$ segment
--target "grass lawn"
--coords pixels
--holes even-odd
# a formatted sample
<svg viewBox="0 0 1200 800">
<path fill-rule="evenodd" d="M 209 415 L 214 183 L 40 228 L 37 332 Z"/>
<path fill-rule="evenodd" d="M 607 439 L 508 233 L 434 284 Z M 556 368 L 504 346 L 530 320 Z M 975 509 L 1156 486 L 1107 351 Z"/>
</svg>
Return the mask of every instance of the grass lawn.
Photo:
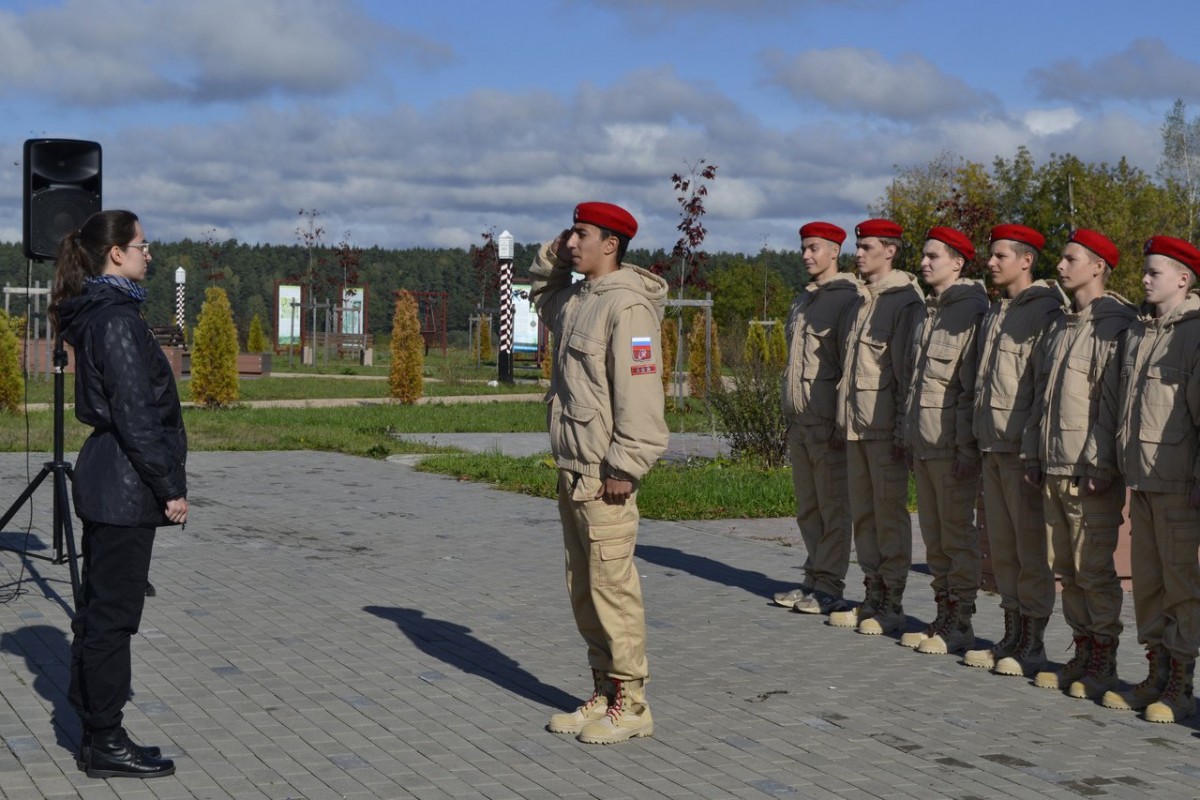
<svg viewBox="0 0 1200 800">
<path fill-rule="evenodd" d="M 650 471 L 643 481 L 638 498 L 639 511 L 644 518 L 666 520 L 780 517 L 794 516 L 795 510 L 790 469 L 763 470 L 722 460 L 697 460 L 687 464 L 661 462 Z M 549 457 L 510 457 L 492 453 L 476 454 L 457 453 L 431 456 L 420 461 L 418 470 L 454 476 L 462 480 L 488 483 L 498 488 L 545 498 L 554 498 L 557 469 Z"/>
<path fill-rule="evenodd" d="M 200 451 L 241 450 L 317 450 L 375 458 L 402 453 L 431 453 L 418 468 L 542 497 L 553 498 L 556 469 L 546 457 L 514 458 L 492 453 L 472 454 L 398 440 L 394 433 L 544 432 L 546 407 L 540 402 L 521 401 L 480 404 L 366 405 L 326 408 L 276 408 L 184 409 L 191 450 Z M 723 460 L 694 460 L 686 464 L 660 463 L 646 476 L 638 503 L 643 516 L 654 519 L 706 519 L 792 516 L 794 509 L 790 469 L 767 470 Z M 245 378 L 239 384 L 241 400 L 360 398 L 387 397 L 387 367 L 295 368 L 289 371 L 302 372 L 304 377 Z M 476 367 L 466 353 L 453 353 L 449 359 L 436 354 L 426 360 L 427 397 L 481 394 L 536 393 L 541 389 L 529 383 L 497 387 L 486 386 L 495 376 L 494 366 Z M 52 450 L 52 411 L 34 411 L 26 415 L 0 414 L 0 451 L 45 453 Z M 711 421 L 700 404 L 686 404 L 678 411 L 669 403 L 667 419 L 671 431 L 707 432 Z M 66 411 L 64 450 L 76 453 L 90 432 Z M 29 380 L 29 403 L 52 401 L 52 381 Z M 73 377 L 67 376 L 64 386 L 67 403 L 73 401 Z M 190 397 L 188 380 L 179 383 L 184 401 Z M 374 379 L 338 379 L 341 374 L 368 376 Z M 282 372 L 287 362 L 275 361 L 276 370 Z M 518 370 L 517 378 L 533 374 Z M 910 484 L 910 509 L 914 505 Z"/>
</svg>

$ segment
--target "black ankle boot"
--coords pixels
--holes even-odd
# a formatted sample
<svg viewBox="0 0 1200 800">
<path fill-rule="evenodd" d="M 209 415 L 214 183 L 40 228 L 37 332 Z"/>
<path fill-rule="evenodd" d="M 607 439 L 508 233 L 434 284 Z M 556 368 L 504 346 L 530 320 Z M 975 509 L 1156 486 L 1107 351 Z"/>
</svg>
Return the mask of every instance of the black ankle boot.
<svg viewBox="0 0 1200 800">
<path fill-rule="evenodd" d="M 93 732 L 90 746 L 84 754 L 87 777 L 98 778 L 124 777 L 141 778 L 151 778 L 172 775 L 175 771 L 174 762 L 168 759 L 147 755 L 132 742 L 123 728 L 119 726 L 110 730 Z"/>
<path fill-rule="evenodd" d="M 91 729 L 85 727 L 82 732 L 81 736 L 80 749 L 76 759 L 77 768 L 81 771 L 86 770 L 86 763 L 88 751 L 90 750 L 93 733 Z M 145 746 L 137 744 L 130 739 L 130 743 L 137 752 L 144 757 L 159 758 L 162 754 L 161 748 L 157 746 Z"/>
</svg>

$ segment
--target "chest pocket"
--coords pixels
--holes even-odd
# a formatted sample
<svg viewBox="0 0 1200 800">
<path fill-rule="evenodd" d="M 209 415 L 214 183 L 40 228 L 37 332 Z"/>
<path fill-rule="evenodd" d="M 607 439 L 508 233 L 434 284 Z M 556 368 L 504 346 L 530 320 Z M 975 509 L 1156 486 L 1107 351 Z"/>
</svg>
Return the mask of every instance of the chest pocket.
<svg viewBox="0 0 1200 800">
<path fill-rule="evenodd" d="M 812 324 L 802 329 L 803 337 L 803 366 L 802 377 L 808 380 L 836 380 L 839 369 L 836 357 L 836 331 L 832 326 L 823 324 Z"/>
<path fill-rule="evenodd" d="M 568 337 L 563 361 L 564 375 L 568 378 L 585 378 L 595 385 L 604 385 L 605 365 L 605 343 L 574 330 Z"/>
<path fill-rule="evenodd" d="M 889 337 L 885 332 L 867 331 L 862 334 L 857 343 L 855 385 L 856 389 L 873 390 L 882 390 L 891 384 L 891 355 L 889 347 Z"/>
<path fill-rule="evenodd" d="M 947 387 L 952 381 L 960 349 L 951 343 L 935 340 L 931 340 L 927 348 L 921 386 L 923 390 L 933 390 Z"/>
<path fill-rule="evenodd" d="M 1058 424 L 1065 430 L 1085 430 L 1093 424 L 1093 397 L 1095 393 L 1091 384 L 1092 370 L 1092 362 L 1090 358 L 1076 355 L 1067 357 L 1061 385 L 1055 388 L 1058 394 L 1059 405 Z"/>
</svg>

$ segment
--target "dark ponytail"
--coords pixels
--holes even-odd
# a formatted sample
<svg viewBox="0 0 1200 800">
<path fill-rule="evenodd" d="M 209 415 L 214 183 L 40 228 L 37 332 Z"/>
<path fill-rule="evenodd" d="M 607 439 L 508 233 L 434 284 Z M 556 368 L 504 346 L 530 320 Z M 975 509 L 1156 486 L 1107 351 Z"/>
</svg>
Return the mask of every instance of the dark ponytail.
<svg viewBox="0 0 1200 800">
<path fill-rule="evenodd" d="M 136 236 L 138 217 L 130 211 L 120 210 L 110 210 L 95 213 L 77 230 L 69 232 L 60 243 L 56 259 L 56 266 L 48 314 L 55 334 L 60 333 L 58 307 L 64 299 L 81 294 L 86 277 L 102 274 L 107 264 L 108 253 L 111 247 L 128 245 Z"/>
</svg>

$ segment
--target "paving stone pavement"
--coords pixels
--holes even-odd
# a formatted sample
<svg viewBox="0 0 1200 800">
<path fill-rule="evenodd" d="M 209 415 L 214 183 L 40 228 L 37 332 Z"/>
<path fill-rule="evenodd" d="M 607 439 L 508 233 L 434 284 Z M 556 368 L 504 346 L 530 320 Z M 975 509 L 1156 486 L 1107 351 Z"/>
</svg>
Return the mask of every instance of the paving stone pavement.
<svg viewBox="0 0 1200 800">
<path fill-rule="evenodd" d="M 78 725 L 66 701 L 69 579 L 66 566 L 28 561 L 22 595 L 0 605 L 0 794 L 3 798 L 175 799 L 560 798 L 1180 798 L 1200 796 L 1200 763 L 1194 726 L 1163 726 L 961 665 L 953 657 L 919 656 L 884 638 L 862 636 L 768 604 L 771 593 L 796 584 L 803 557 L 790 520 L 706 523 L 643 522 L 638 551 L 648 616 L 655 736 L 611 747 L 590 747 L 543 730 L 550 712 L 572 706 L 589 685 L 585 656 L 566 603 L 558 518 L 554 503 L 414 471 L 406 464 L 319 453 L 219 453 L 194 453 L 190 460 L 192 519 L 186 529 L 159 532 L 151 574 L 159 595 L 148 599 L 142 629 L 134 643 L 135 694 L 126 710 L 126 724 L 140 741 L 162 745 L 179 766 L 176 776 L 144 782 L 88 780 L 73 764 Z M 26 454 L 0 455 L 6 507 L 27 483 Z M 31 505 L 34 547 L 48 546 L 49 493 L 43 488 Z M 911 584 L 908 612 L 919 618 L 932 611 L 926 576 L 916 572 Z M 10 594 L 24 566 L 18 555 L 0 551 L 0 594 Z M 1001 618 L 993 600 L 984 598 L 978 616 L 980 636 L 996 636 Z M 1145 668 L 1130 633 L 1120 659 L 1126 676 L 1139 681 Z M 19 512 L 3 541 L 19 544 L 31 514 Z M 851 567 L 852 596 L 862 575 Z M 1050 636 L 1066 639 L 1061 620 Z"/>
</svg>

